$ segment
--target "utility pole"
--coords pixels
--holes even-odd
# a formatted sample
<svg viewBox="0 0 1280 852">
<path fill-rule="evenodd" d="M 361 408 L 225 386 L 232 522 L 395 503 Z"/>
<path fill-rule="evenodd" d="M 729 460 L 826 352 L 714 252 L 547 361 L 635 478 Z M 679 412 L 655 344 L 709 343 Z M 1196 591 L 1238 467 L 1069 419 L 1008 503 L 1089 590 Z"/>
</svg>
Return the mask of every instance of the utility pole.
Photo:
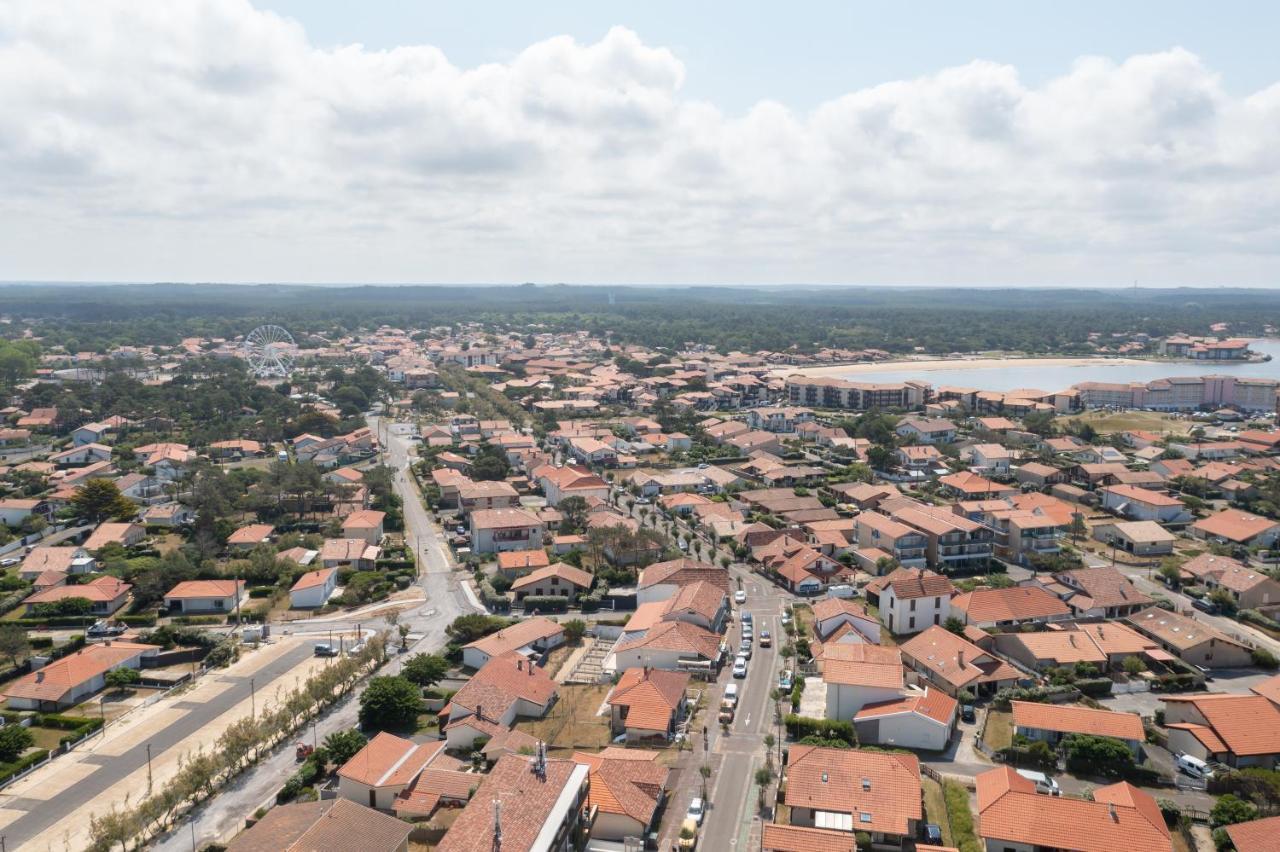
<svg viewBox="0 0 1280 852">
<path fill-rule="evenodd" d="M 151 743 L 147 743 L 146 747 L 147 757 L 148 783 L 148 795 L 150 795 L 153 786 L 153 782 L 151 758 Z"/>
<path fill-rule="evenodd" d="M 251 700 L 251 717 L 256 718 L 256 699 L 255 678 L 250 678 Z"/>
</svg>

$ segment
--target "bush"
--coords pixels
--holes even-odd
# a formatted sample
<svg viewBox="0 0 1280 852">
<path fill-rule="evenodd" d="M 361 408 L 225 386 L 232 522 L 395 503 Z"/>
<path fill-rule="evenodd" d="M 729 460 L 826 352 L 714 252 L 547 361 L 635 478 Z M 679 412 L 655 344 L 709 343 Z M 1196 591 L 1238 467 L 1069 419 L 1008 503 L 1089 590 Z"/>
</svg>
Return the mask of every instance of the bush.
<svg viewBox="0 0 1280 852">
<path fill-rule="evenodd" d="M 523 604 L 526 612 L 535 611 L 540 614 L 549 613 L 562 613 L 568 611 L 569 601 L 567 597 L 531 596 L 523 599 Z"/>
<path fill-rule="evenodd" d="M 0 765 L 0 784 L 4 783 L 30 767 L 40 763 L 49 757 L 49 750 L 40 749 L 25 755 L 12 763 Z"/>
<path fill-rule="evenodd" d="M 6 725 L 0 729 L 0 763 L 13 763 L 23 752 L 34 744 L 34 737 L 28 728 L 18 725 Z"/>
<path fill-rule="evenodd" d="M 1251 652 L 1252 662 L 1257 666 L 1269 670 L 1274 670 L 1280 667 L 1280 662 L 1274 654 L 1265 648 L 1254 648 Z"/>
<path fill-rule="evenodd" d="M 1074 685 L 1083 695 L 1096 698 L 1110 695 L 1112 691 L 1113 683 L 1109 678 L 1088 678 L 1075 681 Z"/>
<path fill-rule="evenodd" d="M 420 689 L 406 678 L 399 676 L 377 676 L 370 679 L 366 688 L 360 697 L 359 721 L 364 730 L 394 730 L 413 729 L 422 706 Z"/>
<path fill-rule="evenodd" d="M 825 739 L 839 739 L 852 746 L 856 746 L 858 741 L 852 723 L 847 721 L 804 717 L 794 714 L 788 714 L 785 718 L 785 724 L 789 734 L 794 739 L 799 740 L 809 736 L 813 736 Z"/>
<path fill-rule="evenodd" d="M 267 598 L 272 597 L 276 590 L 275 587 L 256 587 L 248 589 L 248 596 L 253 599 Z"/>
<path fill-rule="evenodd" d="M 1052 697 L 1060 695 L 1073 694 L 1078 691 L 1072 685 L 1056 685 L 1055 686 L 1022 688 L 1006 688 L 997 692 L 993 699 L 992 705 L 994 709 L 1003 712 L 1011 711 L 1011 701 L 1023 701 L 1043 703 L 1050 702 Z"/>
<path fill-rule="evenodd" d="M 1258 817 L 1258 807 L 1228 792 L 1219 798 L 1210 812 L 1210 825 L 1214 828 L 1250 821 Z"/>
<path fill-rule="evenodd" d="M 1063 739 L 1063 749 L 1066 754 L 1068 768 L 1074 771 L 1111 777 L 1123 777 L 1129 774 L 1134 767 L 1133 755 L 1128 746 L 1121 741 L 1112 737 L 1071 734 Z"/>
</svg>

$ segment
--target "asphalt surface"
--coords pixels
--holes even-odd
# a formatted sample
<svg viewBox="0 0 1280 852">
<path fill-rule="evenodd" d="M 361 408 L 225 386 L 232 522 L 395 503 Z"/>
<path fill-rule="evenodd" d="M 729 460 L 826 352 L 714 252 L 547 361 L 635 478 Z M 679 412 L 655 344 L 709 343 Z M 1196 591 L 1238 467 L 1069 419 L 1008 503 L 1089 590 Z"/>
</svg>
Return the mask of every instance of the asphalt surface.
<svg viewBox="0 0 1280 852">
<path fill-rule="evenodd" d="M 52 827 L 116 784 L 118 780 L 146 765 L 148 744 L 154 761 L 158 761 L 169 749 L 185 750 L 187 738 L 222 715 L 226 708 L 249 698 L 251 690 L 250 677 L 234 678 L 234 685 L 219 697 L 218 704 L 196 704 L 187 708 L 188 712 L 166 727 L 158 731 L 148 740 L 117 756 L 94 754 L 82 758 L 82 762 L 101 768 L 46 801 L 25 801 L 18 797 L 0 797 L 0 805 L 6 808 L 26 809 L 27 813 L 3 828 L 7 849 L 16 849 L 39 838 Z M 310 647 L 304 646 L 291 651 L 253 674 L 253 687 L 261 695 L 271 694 L 274 681 L 287 676 L 312 653 Z"/>
</svg>

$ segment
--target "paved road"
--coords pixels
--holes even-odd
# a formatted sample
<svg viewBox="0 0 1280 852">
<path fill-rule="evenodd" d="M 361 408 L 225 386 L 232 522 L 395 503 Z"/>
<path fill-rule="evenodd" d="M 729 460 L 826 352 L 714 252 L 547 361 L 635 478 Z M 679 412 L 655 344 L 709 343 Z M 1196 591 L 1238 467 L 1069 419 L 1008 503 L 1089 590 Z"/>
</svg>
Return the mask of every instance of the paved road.
<svg viewBox="0 0 1280 852">
<path fill-rule="evenodd" d="M 43 836 L 50 828 L 147 763 L 147 747 L 149 743 L 153 760 L 158 762 L 169 749 L 185 750 L 187 738 L 224 713 L 226 708 L 249 698 L 251 690 L 250 677 L 235 678 L 234 685 L 220 696 L 217 703 L 187 705 L 180 701 L 175 705 L 188 711 L 168 726 L 158 731 L 145 743 L 141 743 L 118 756 L 100 754 L 86 755 L 81 762 L 101 767 L 47 801 L 27 800 L 14 796 L 0 797 L 0 804 L 5 808 L 27 810 L 26 814 L 3 828 L 7 848 L 16 849 Z M 253 687 L 259 695 L 270 695 L 276 680 L 289 676 L 300 663 L 311 655 L 311 648 L 303 646 L 290 651 L 253 674 Z"/>
<path fill-rule="evenodd" d="M 445 628 L 460 614 L 479 611 L 461 589 L 458 575 L 452 569 L 449 556 L 406 471 L 412 458 L 411 441 L 391 424 L 387 425 L 385 462 L 396 470 L 395 487 L 404 504 L 406 544 L 421 556 L 419 582 L 426 594 L 426 600 L 403 612 L 400 621 L 411 626 L 411 652 L 429 652 L 441 649 L 446 640 Z M 287 745 L 248 771 L 182 822 L 153 847 L 162 852 L 188 852 L 192 847 L 192 822 L 197 841 L 202 844 L 223 840 L 243 826 L 243 820 L 268 800 L 296 768 L 292 746 Z M 316 721 L 315 731 L 301 731 L 299 738 L 321 741 L 330 733 L 355 727 L 358 720 L 358 689 Z M 296 635 L 315 633 L 318 638 L 329 631 L 355 628 L 356 620 L 317 623 L 297 622 L 284 626 Z M 385 620 L 375 615 L 358 621 L 363 628 L 377 630 L 387 627 Z M 386 672 L 397 673 L 404 655 L 395 657 Z M 377 418 L 370 418 L 370 428 L 378 430 Z"/>
</svg>

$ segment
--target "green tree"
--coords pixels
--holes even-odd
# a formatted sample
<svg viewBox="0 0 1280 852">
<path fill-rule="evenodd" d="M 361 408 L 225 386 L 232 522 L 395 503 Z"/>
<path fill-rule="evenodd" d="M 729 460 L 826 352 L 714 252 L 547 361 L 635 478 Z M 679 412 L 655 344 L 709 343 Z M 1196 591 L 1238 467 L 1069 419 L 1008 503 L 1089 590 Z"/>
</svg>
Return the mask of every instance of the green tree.
<svg viewBox="0 0 1280 852">
<path fill-rule="evenodd" d="M 350 729 L 331 733 L 326 737 L 323 746 L 333 764 L 341 767 L 357 754 L 368 742 L 367 738 L 357 729 Z"/>
<path fill-rule="evenodd" d="M 1063 738 L 1063 748 L 1067 756 L 1068 767 L 1089 774 L 1096 774 L 1121 778 L 1134 765 L 1134 757 L 1128 746 L 1118 739 L 1102 736 L 1077 735 L 1073 734 Z"/>
<path fill-rule="evenodd" d="M 0 762 L 11 763 L 21 756 L 24 751 L 34 745 L 34 737 L 28 728 L 15 724 L 10 724 L 0 728 Z"/>
<path fill-rule="evenodd" d="M 563 534 L 575 534 L 585 527 L 588 505 L 584 498 L 577 496 L 572 496 L 560 501 L 556 508 L 563 515 L 559 530 Z"/>
<path fill-rule="evenodd" d="M 567 621 L 562 625 L 564 630 L 566 640 L 572 643 L 580 641 L 585 634 L 587 626 L 584 620 L 575 618 Z"/>
<path fill-rule="evenodd" d="M 414 655 L 405 661 L 401 672 L 402 676 L 420 687 L 429 687 L 439 682 L 447 676 L 449 669 L 448 661 L 444 657 L 433 654 L 420 654 Z"/>
<path fill-rule="evenodd" d="M 106 479 L 90 479 L 83 485 L 75 489 L 70 502 L 79 520 L 92 524 L 98 524 L 108 520 L 129 520 L 137 514 L 139 507 L 123 495 L 115 483 Z"/>
<path fill-rule="evenodd" d="M 106 685 L 116 690 L 122 691 L 133 685 L 138 683 L 141 679 L 141 675 L 137 670 L 126 667 L 120 667 L 107 672 L 105 676 Z"/>
<path fill-rule="evenodd" d="M 1210 813 L 1210 825 L 1215 828 L 1250 821 L 1256 819 L 1259 813 L 1257 806 L 1240 798 L 1234 794 L 1228 793 L 1218 798 Z"/>
<path fill-rule="evenodd" d="M 472 463 L 470 474 L 471 478 L 478 481 L 497 481 L 505 479 L 510 474 L 510 467 L 505 454 L 500 448 L 494 445 L 484 444 L 477 452 Z"/>
<path fill-rule="evenodd" d="M 943 626 L 947 631 L 957 635 L 962 635 L 965 626 L 962 620 L 955 616 L 949 616 L 944 622 Z"/>
<path fill-rule="evenodd" d="M 378 676 L 370 679 L 366 688 L 360 697 L 359 717 L 361 728 L 365 730 L 403 730 L 415 728 L 422 705 L 419 688 L 403 676 Z"/>
<path fill-rule="evenodd" d="M 13 666 L 17 666 L 19 662 L 30 654 L 32 648 L 25 628 L 17 624 L 11 623 L 0 623 L 0 655 L 8 659 Z"/>
</svg>

